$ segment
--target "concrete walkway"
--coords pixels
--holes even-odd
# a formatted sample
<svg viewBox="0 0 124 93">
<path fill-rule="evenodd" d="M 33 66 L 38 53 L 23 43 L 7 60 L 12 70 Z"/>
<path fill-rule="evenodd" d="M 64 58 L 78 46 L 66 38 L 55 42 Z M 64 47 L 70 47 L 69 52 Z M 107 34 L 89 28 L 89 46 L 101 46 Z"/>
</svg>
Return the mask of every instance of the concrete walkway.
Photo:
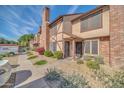
<svg viewBox="0 0 124 93">
<path fill-rule="evenodd" d="M 32 63 L 28 60 L 27 59 L 26 55 L 20 55 L 18 60 L 18 64 L 21 66 L 17 67 L 16 72 L 16 78 L 15 87 L 21 87 L 25 85 L 27 86 L 24 87 L 49 87 L 44 81 L 42 78 L 44 76 L 44 72 L 45 68 L 36 68 L 36 67 L 32 65 Z M 37 82 L 33 82 L 34 81 L 35 81 L 38 80 Z M 32 81 L 33 83 L 31 83 Z M 26 85 L 27 83 L 28 85 Z"/>
</svg>

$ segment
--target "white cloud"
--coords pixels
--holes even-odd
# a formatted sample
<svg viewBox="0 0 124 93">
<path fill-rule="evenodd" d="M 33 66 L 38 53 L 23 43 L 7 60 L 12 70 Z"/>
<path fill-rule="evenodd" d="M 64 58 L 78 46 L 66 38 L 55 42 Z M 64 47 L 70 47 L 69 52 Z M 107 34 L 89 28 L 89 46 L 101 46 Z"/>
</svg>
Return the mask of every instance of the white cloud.
<svg viewBox="0 0 124 93">
<path fill-rule="evenodd" d="M 20 32 L 18 28 L 11 26 L 9 27 L 11 32 L 9 32 L 17 36 L 21 36 L 23 33 Z"/>
<path fill-rule="evenodd" d="M 72 14 L 73 13 L 78 9 L 79 5 L 75 5 L 73 6 L 69 9 L 68 14 Z"/>
<path fill-rule="evenodd" d="M 5 6 L 5 7 L 7 11 L 8 13 L 9 11 L 9 16 L 7 12 L 7 16 L 6 17 L 4 13 L 1 17 L 0 15 L 0 17 L 6 24 L 10 30 L 10 34 L 11 33 L 16 36 L 20 36 L 24 34 L 28 34 L 32 32 L 34 27 L 38 26 L 38 24 L 35 19 L 36 18 L 31 17 L 33 16 L 27 15 L 25 16 L 28 16 L 27 19 L 22 19 L 24 18 L 20 16 L 22 16 L 24 12 L 22 10 L 22 14 L 20 10 L 19 13 L 15 11 L 15 7 L 11 6 Z M 29 8 L 32 12 L 32 13 L 36 14 L 36 17 L 39 13 L 40 14 L 42 13 L 35 10 L 37 9 L 41 11 L 42 9 L 42 7 L 36 7 L 38 6 L 33 7 L 35 6 L 30 6 Z M 23 24 L 24 25 L 20 25 L 22 26 L 21 28 L 19 24 L 15 23 L 15 19 L 19 21 L 19 22 Z M 5 35 L 2 36 L 7 37 Z"/>
<path fill-rule="evenodd" d="M 12 26 L 17 27 L 18 27 L 18 24 L 15 23 L 5 18 L 1 18 L 0 19 L 4 20 L 2 21 L 6 23 L 7 23 Z"/>
</svg>

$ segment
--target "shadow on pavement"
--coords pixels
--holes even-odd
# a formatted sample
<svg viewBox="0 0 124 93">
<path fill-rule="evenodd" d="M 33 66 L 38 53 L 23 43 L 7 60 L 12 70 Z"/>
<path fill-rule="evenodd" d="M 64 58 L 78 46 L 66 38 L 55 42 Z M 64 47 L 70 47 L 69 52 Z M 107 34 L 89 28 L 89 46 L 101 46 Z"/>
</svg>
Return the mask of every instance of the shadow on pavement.
<svg viewBox="0 0 124 93">
<path fill-rule="evenodd" d="M 21 65 L 11 65 L 12 68 L 16 68 Z"/>
<path fill-rule="evenodd" d="M 40 78 L 40 79 L 35 80 L 27 84 L 21 86 L 18 88 L 49 88 L 49 87 L 44 78 Z"/>
<path fill-rule="evenodd" d="M 29 78 L 32 74 L 33 73 L 29 70 L 20 70 L 22 71 L 18 71 L 17 70 L 16 75 L 15 85 L 17 85 L 23 82 Z"/>
</svg>

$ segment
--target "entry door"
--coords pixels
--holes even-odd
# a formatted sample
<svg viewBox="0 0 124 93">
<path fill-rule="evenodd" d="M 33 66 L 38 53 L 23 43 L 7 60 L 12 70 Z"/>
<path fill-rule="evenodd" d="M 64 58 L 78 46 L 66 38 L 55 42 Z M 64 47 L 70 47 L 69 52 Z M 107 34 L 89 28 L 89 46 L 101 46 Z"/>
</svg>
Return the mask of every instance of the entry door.
<svg viewBox="0 0 124 93">
<path fill-rule="evenodd" d="M 70 55 L 70 42 L 69 41 L 65 41 L 65 46 L 64 50 L 65 48 L 64 53 L 64 57 L 69 57 Z"/>
<path fill-rule="evenodd" d="M 76 54 L 77 56 L 82 55 L 82 48 L 83 50 L 82 46 L 82 42 L 76 42 Z"/>
</svg>

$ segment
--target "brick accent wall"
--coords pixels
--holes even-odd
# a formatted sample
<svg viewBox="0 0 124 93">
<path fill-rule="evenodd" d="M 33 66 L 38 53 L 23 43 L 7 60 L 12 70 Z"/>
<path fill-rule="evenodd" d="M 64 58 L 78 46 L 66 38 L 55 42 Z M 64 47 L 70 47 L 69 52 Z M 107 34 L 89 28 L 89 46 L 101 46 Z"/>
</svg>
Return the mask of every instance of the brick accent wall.
<svg viewBox="0 0 124 93">
<path fill-rule="evenodd" d="M 122 5 L 113 5 L 111 6 L 110 7 L 110 45 L 111 49 L 110 47 L 111 55 L 111 60 L 110 60 L 115 68 L 116 67 L 124 66 L 124 6 Z"/>
<path fill-rule="evenodd" d="M 104 62 L 106 65 L 110 65 L 110 61 L 109 57 L 110 57 L 109 47 L 110 43 L 109 45 L 110 40 L 109 37 L 101 37 L 100 40 L 100 55 L 104 58 Z"/>
</svg>

